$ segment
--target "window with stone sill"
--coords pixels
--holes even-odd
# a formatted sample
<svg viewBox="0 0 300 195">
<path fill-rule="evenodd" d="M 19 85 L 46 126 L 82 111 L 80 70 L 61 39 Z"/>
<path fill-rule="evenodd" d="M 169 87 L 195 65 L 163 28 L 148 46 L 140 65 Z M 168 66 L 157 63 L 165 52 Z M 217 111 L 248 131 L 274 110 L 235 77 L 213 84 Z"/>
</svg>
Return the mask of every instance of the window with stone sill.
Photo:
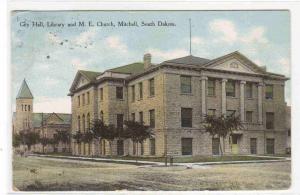
<svg viewBox="0 0 300 195">
<path fill-rule="evenodd" d="M 211 96 L 215 96 L 215 80 L 211 79 L 208 79 L 207 86 L 207 92 L 208 94 L 206 95 Z"/>
<path fill-rule="evenodd" d="M 227 110 L 226 113 L 226 117 L 230 117 L 235 116 L 236 111 L 234 110 Z"/>
<path fill-rule="evenodd" d="M 246 83 L 245 88 L 245 94 L 246 98 L 253 98 L 253 96 L 252 91 L 253 91 L 252 87 L 252 83 Z"/>
<path fill-rule="evenodd" d="M 266 85 L 265 98 L 268 99 L 273 99 L 273 85 Z"/>
<path fill-rule="evenodd" d="M 131 120 L 134 121 L 135 121 L 135 113 L 132 113 L 131 116 Z"/>
<path fill-rule="evenodd" d="M 192 127 L 192 108 L 181 108 L 181 126 L 184 127 Z"/>
<path fill-rule="evenodd" d="M 180 77 L 181 85 L 181 93 L 184 94 L 188 94 L 192 93 L 191 81 L 191 77 L 189 76 L 182 76 Z"/>
<path fill-rule="evenodd" d="M 85 94 L 82 94 L 82 105 L 85 105 Z"/>
<path fill-rule="evenodd" d="M 154 78 L 153 78 L 149 80 L 149 96 L 151 97 L 155 95 L 155 89 Z"/>
<path fill-rule="evenodd" d="M 123 87 L 116 87 L 116 98 L 120 100 L 124 99 L 123 98 Z"/>
<path fill-rule="evenodd" d="M 266 115 L 266 129 L 274 129 L 274 113 L 272 112 L 267 112 Z"/>
<path fill-rule="evenodd" d="M 87 104 L 90 104 L 90 92 L 87 92 Z"/>
<path fill-rule="evenodd" d="M 100 88 L 100 99 L 102 102 L 103 98 L 103 88 Z"/>
<path fill-rule="evenodd" d="M 149 117 L 150 125 L 149 123 L 150 127 L 151 128 L 155 128 L 155 110 L 153 109 L 151 110 L 149 110 Z"/>
<path fill-rule="evenodd" d="M 143 84 L 141 81 L 139 84 L 139 99 L 143 99 Z"/>
<path fill-rule="evenodd" d="M 226 96 L 231 97 L 235 97 L 235 81 L 231 80 L 230 80 L 226 82 Z"/>
<path fill-rule="evenodd" d="M 143 112 L 139 112 L 139 121 L 142 125 L 143 123 Z"/>
<path fill-rule="evenodd" d="M 134 102 L 135 100 L 135 86 L 133 86 L 135 85 L 131 86 L 131 90 L 132 94 L 131 101 Z"/>
</svg>

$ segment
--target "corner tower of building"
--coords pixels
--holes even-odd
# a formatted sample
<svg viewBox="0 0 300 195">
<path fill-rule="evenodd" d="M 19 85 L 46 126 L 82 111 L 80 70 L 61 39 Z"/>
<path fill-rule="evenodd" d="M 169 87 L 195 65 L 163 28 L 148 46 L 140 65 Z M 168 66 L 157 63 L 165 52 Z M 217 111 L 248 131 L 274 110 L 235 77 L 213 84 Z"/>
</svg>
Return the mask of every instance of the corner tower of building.
<svg viewBox="0 0 300 195">
<path fill-rule="evenodd" d="M 33 103 L 33 96 L 31 92 L 25 79 L 24 79 L 22 84 L 17 95 L 16 100 L 16 109 L 15 131 L 17 133 L 23 130 L 30 130 L 32 127 L 32 123 Z"/>
</svg>

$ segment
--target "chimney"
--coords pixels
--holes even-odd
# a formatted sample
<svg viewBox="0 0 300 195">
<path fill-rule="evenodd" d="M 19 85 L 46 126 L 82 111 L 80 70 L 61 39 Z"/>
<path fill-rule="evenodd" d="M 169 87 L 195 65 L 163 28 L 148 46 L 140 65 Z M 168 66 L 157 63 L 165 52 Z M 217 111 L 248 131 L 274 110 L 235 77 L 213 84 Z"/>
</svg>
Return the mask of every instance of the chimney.
<svg viewBox="0 0 300 195">
<path fill-rule="evenodd" d="M 151 54 L 150 53 L 146 53 L 145 55 L 144 53 L 144 59 L 143 57 L 144 65 L 144 69 L 146 69 L 150 67 L 151 65 Z"/>
</svg>

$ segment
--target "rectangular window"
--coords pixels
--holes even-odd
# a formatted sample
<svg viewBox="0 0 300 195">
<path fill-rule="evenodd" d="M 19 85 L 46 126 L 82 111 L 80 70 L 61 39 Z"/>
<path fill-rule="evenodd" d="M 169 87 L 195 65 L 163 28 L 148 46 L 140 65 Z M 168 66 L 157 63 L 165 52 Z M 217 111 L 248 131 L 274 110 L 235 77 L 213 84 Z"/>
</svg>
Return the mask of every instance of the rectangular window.
<svg viewBox="0 0 300 195">
<path fill-rule="evenodd" d="M 103 88 L 100 88 L 100 99 L 102 102 L 103 98 Z"/>
<path fill-rule="evenodd" d="M 235 116 L 235 112 L 237 111 L 233 110 L 227 110 L 226 113 L 227 118 L 228 117 Z"/>
<path fill-rule="evenodd" d="M 192 138 L 183 138 L 181 139 L 182 149 L 182 155 L 192 155 Z"/>
<path fill-rule="evenodd" d="M 143 112 L 139 112 L 139 122 L 143 124 Z"/>
<path fill-rule="evenodd" d="M 116 98 L 122 100 L 123 98 L 123 87 L 116 87 Z"/>
<path fill-rule="evenodd" d="M 207 86 L 207 92 L 208 94 L 206 95 L 211 96 L 215 96 L 215 80 L 211 79 L 208 79 Z"/>
<path fill-rule="evenodd" d="M 216 109 L 208 109 L 207 115 L 211 116 L 215 116 L 216 112 Z"/>
<path fill-rule="evenodd" d="M 184 94 L 189 93 L 193 92 L 192 91 L 191 84 L 191 77 L 189 76 L 182 76 L 180 77 L 181 85 L 181 93 L 186 93 Z"/>
<path fill-rule="evenodd" d="M 150 121 L 149 119 L 150 123 L 149 121 L 150 124 L 150 127 L 153 128 L 155 128 L 155 110 L 153 109 L 154 110 L 149 110 L 149 117 Z"/>
<path fill-rule="evenodd" d="M 144 142 L 142 142 L 141 145 L 141 155 L 144 155 Z"/>
<path fill-rule="evenodd" d="M 192 127 L 192 108 L 181 108 L 181 126 L 184 127 Z"/>
<path fill-rule="evenodd" d="M 248 83 L 248 81 L 245 86 L 246 90 L 245 88 L 245 94 L 246 98 L 252 98 L 253 97 L 252 94 L 252 83 Z"/>
<path fill-rule="evenodd" d="M 250 138 L 250 153 L 253 154 L 257 154 L 257 138 Z"/>
<path fill-rule="evenodd" d="M 272 112 L 267 112 L 266 115 L 266 129 L 274 129 L 274 113 Z"/>
<path fill-rule="evenodd" d="M 82 105 L 85 105 L 85 94 L 82 94 Z"/>
<path fill-rule="evenodd" d="M 235 81 L 231 80 L 228 80 L 226 83 L 226 96 L 233 97 L 235 97 Z"/>
<path fill-rule="evenodd" d="M 135 85 L 131 86 L 132 97 L 131 101 L 132 100 L 133 103 L 135 100 L 135 86 L 133 86 Z"/>
<path fill-rule="evenodd" d="M 123 129 L 123 114 L 117 114 L 117 128 L 119 129 Z"/>
<path fill-rule="evenodd" d="M 135 113 L 132 113 L 131 116 L 132 121 L 135 121 Z"/>
<path fill-rule="evenodd" d="M 90 104 L 90 92 L 87 92 L 87 104 Z"/>
<path fill-rule="evenodd" d="M 139 84 L 139 98 L 142 99 L 143 99 L 143 84 L 141 81 Z"/>
<path fill-rule="evenodd" d="M 273 99 L 273 85 L 266 85 L 265 98 L 268 99 Z"/>
<path fill-rule="evenodd" d="M 253 112 L 251 111 L 246 111 L 246 122 L 251 123 L 252 123 L 252 118 Z"/>
<path fill-rule="evenodd" d="M 77 97 L 78 103 L 78 108 L 80 105 L 80 96 Z"/>
<path fill-rule="evenodd" d="M 155 88 L 154 84 L 155 86 L 154 82 L 154 78 L 153 78 L 149 80 L 149 95 L 150 97 L 155 95 Z"/>
</svg>

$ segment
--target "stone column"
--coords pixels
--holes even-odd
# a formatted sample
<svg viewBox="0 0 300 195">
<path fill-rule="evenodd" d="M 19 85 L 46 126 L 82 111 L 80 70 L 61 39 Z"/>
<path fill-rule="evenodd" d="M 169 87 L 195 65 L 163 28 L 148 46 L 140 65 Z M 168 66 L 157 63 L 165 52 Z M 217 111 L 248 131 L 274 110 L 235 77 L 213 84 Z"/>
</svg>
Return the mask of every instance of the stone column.
<svg viewBox="0 0 300 195">
<path fill-rule="evenodd" d="M 222 79 L 222 102 L 221 100 L 222 106 L 222 114 L 224 114 L 225 116 L 226 112 L 226 85 L 227 79 Z"/>
<path fill-rule="evenodd" d="M 258 85 L 258 123 L 261 124 L 263 123 L 262 103 L 263 97 L 263 91 L 262 93 L 263 84 L 261 81 Z"/>
<path fill-rule="evenodd" d="M 206 85 L 208 78 L 204 76 L 202 76 L 201 79 L 201 105 L 202 117 L 204 120 L 204 116 L 207 114 L 206 105 Z"/>
<path fill-rule="evenodd" d="M 244 89 L 246 82 L 247 81 L 240 81 L 240 118 L 243 123 L 245 120 L 245 93 Z"/>
</svg>

